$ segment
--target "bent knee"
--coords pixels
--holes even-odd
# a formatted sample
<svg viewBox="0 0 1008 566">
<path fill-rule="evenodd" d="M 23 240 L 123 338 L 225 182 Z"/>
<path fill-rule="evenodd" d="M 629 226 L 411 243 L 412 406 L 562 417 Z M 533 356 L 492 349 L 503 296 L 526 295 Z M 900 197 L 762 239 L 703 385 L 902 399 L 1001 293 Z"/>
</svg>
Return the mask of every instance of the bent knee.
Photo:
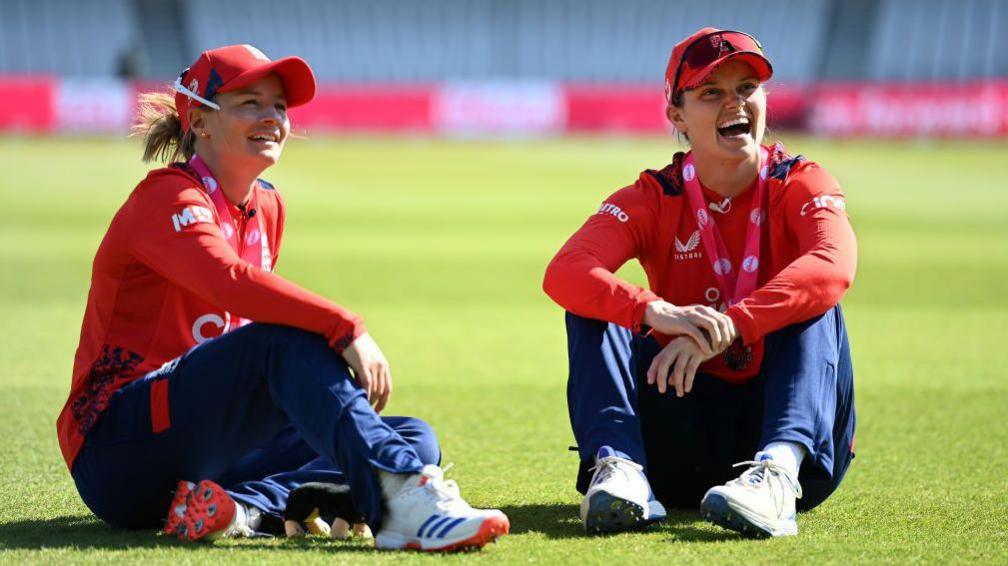
<svg viewBox="0 0 1008 566">
<path fill-rule="evenodd" d="M 383 417 L 384 421 L 396 431 L 414 450 L 425 465 L 430 464 L 439 465 L 441 458 L 441 452 L 436 433 L 430 425 L 421 419 L 413 417 Z"/>
<path fill-rule="evenodd" d="M 266 342 L 287 345 L 295 345 L 309 347 L 323 347 L 328 349 L 328 343 L 320 334 L 289 326 L 270 323 L 251 323 L 235 331 L 248 334 Z"/>
</svg>

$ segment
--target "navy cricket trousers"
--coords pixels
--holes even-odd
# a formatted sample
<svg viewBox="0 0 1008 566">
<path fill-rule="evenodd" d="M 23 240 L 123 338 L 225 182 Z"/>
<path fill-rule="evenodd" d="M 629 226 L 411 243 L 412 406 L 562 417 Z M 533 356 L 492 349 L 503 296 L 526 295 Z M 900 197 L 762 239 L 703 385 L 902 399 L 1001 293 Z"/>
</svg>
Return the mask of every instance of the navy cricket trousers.
<svg viewBox="0 0 1008 566">
<path fill-rule="evenodd" d="M 732 464 L 752 459 L 756 452 L 775 440 L 799 443 L 809 452 L 798 473 L 804 496 L 797 502 L 799 510 L 811 509 L 826 499 L 841 482 L 853 457 L 855 420 L 853 376 L 848 339 L 840 306 L 816 318 L 781 329 L 765 337 L 765 352 L 759 376 L 739 386 L 707 374 L 697 374 L 692 391 L 679 399 L 672 390 L 663 395 L 646 382 L 646 371 L 661 348 L 654 338 L 638 336 L 618 325 L 566 314 L 570 367 L 567 403 L 581 461 L 576 487 L 584 494 L 590 481 L 594 455 L 601 446 L 609 446 L 642 465 L 657 499 L 669 507 L 696 507 L 708 488 L 725 483 L 742 472 Z"/>
<path fill-rule="evenodd" d="M 102 416 L 90 431 L 71 471 L 82 500 L 99 518 L 117 527 L 156 528 L 166 515 L 176 481 L 210 479 L 222 485 L 234 499 L 275 516 L 283 516 L 288 493 L 305 482 L 349 483 L 353 505 L 374 529 L 382 524 L 382 500 L 376 469 L 396 473 L 416 473 L 426 464 L 439 464 L 440 450 L 432 428 L 415 418 L 377 416 L 343 360 L 319 335 L 279 325 L 251 324 L 193 348 L 183 356 L 116 392 Z M 167 382 L 168 427 L 157 426 L 159 409 L 152 410 L 153 394 L 162 380 Z"/>
</svg>

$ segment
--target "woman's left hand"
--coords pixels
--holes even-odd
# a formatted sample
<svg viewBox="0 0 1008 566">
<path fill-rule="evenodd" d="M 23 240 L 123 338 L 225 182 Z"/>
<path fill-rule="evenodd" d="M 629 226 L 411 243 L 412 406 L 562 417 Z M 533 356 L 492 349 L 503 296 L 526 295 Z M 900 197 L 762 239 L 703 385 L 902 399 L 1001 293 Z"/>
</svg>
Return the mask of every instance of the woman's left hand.
<svg viewBox="0 0 1008 566">
<path fill-rule="evenodd" d="M 675 389 L 677 397 L 682 397 L 691 391 L 697 369 L 701 363 L 717 354 L 706 356 L 695 341 L 685 336 L 672 339 L 654 358 L 647 373 L 647 381 L 650 386 L 657 383 L 658 391 L 664 395 L 669 385 Z"/>
</svg>

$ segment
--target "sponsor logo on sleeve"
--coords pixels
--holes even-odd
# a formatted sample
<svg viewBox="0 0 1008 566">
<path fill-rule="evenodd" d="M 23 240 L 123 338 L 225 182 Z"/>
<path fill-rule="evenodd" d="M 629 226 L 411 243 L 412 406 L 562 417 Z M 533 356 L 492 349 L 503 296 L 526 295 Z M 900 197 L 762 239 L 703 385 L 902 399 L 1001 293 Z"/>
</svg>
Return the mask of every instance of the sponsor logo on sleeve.
<svg viewBox="0 0 1008 566">
<path fill-rule="evenodd" d="M 171 219 L 175 232 L 180 232 L 184 228 L 188 226 L 200 223 L 213 223 L 213 214 L 208 208 L 193 205 L 184 207 L 179 213 L 172 214 Z"/>
<path fill-rule="evenodd" d="M 616 217 L 619 221 L 624 223 L 629 220 L 629 215 L 625 212 L 621 210 L 621 208 L 611 203 L 605 202 L 600 207 L 597 214 L 607 214 Z"/>
<path fill-rule="evenodd" d="M 818 209 L 831 208 L 841 212 L 845 211 L 846 205 L 844 198 L 840 196 L 823 195 L 815 197 L 803 204 L 800 212 L 800 216 L 805 216 Z"/>
</svg>

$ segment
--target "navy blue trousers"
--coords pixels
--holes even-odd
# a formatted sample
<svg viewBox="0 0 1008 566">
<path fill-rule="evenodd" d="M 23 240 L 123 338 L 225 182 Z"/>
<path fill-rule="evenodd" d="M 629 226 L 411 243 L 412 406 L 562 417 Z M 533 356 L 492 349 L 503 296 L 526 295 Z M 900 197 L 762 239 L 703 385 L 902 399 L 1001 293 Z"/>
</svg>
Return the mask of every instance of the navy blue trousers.
<svg viewBox="0 0 1008 566">
<path fill-rule="evenodd" d="M 593 458 L 600 446 L 610 446 L 644 467 L 655 496 L 667 507 L 696 507 L 706 490 L 738 476 L 742 472 L 731 465 L 751 458 L 771 441 L 798 442 L 809 451 L 798 474 L 805 495 L 798 502 L 799 509 L 811 509 L 826 499 L 841 482 L 853 457 L 855 418 L 853 376 L 849 346 L 841 309 L 837 306 L 823 315 L 766 335 L 764 359 L 758 377 L 738 386 L 706 374 L 697 374 L 692 391 L 679 399 L 672 390 L 663 395 L 647 384 L 646 373 L 660 346 L 652 337 L 641 337 L 618 325 L 566 314 L 569 354 L 568 407 L 581 461 L 576 487 L 584 494 L 590 481 Z"/>
<path fill-rule="evenodd" d="M 353 504 L 374 529 L 382 523 L 382 500 L 376 469 L 396 473 L 416 473 L 426 464 L 438 464 L 441 450 L 430 426 L 415 418 L 377 416 L 343 360 L 320 336 L 290 327 L 253 323 L 191 349 L 185 355 L 116 392 L 102 416 L 89 433 L 71 471 L 81 497 L 96 516 L 115 526 L 131 528 L 156 528 L 166 515 L 176 481 L 210 479 L 222 485 L 236 500 L 282 517 L 288 493 L 303 483 L 315 481 L 349 484 Z M 168 428 L 155 433 L 157 417 L 152 420 L 152 391 L 161 380 L 167 380 Z"/>
</svg>

